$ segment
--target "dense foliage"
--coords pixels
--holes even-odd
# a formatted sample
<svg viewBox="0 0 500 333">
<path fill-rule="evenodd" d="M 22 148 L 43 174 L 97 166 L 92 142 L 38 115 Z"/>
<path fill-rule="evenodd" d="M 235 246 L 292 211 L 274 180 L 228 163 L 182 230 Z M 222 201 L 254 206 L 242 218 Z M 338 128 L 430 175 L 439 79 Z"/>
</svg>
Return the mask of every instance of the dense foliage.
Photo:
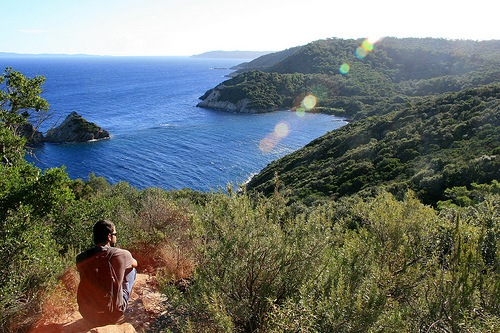
<svg viewBox="0 0 500 333">
<path fill-rule="evenodd" d="M 199 262 L 190 289 L 183 295 L 172 288 L 166 288 L 169 298 L 192 313 L 190 330 L 225 332 L 380 332 L 395 331 L 428 332 L 495 331 L 500 328 L 498 267 L 498 225 L 499 221 L 498 196 L 487 199 L 471 210 L 445 210 L 438 214 L 431 208 L 423 205 L 409 192 L 400 202 L 387 192 L 363 201 L 358 196 L 330 203 L 301 214 L 294 213 L 278 193 L 269 199 L 250 199 L 230 193 L 213 195 L 195 222 L 195 236 L 203 241 L 197 251 Z"/>
<path fill-rule="evenodd" d="M 61 260 L 57 255 L 57 249 L 51 236 L 51 231 L 45 222 L 46 217 L 73 198 L 65 185 L 68 179 L 63 170 L 59 169 L 48 170 L 42 174 L 40 170 L 26 163 L 24 159 L 26 138 L 18 136 L 18 129 L 29 119 L 48 110 L 48 103 L 39 96 L 45 78 L 38 76 L 31 79 L 25 77 L 20 73 L 8 68 L 0 78 L 0 84 L 3 88 L 0 93 L 0 246 L 0 328 L 11 320 L 20 318 L 37 307 L 40 301 L 40 291 L 47 281 L 53 280 L 52 271 L 59 271 L 61 267 Z"/>
<path fill-rule="evenodd" d="M 299 47 L 293 47 L 280 52 L 270 53 L 261 56 L 249 62 L 242 63 L 238 65 L 232 67 L 232 69 L 236 69 L 236 72 L 230 75 L 233 76 L 245 72 L 249 70 L 263 70 L 273 65 L 286 58 L 295 52 Z"/>
<path fill-rule="evenodd" d="M 413 106 L 378 117 L 372 117 L 352 123 L 318 138 L 303 148 L 272 163 L 251 180 L 248 186 L 253 190 L 271 194 L 274 190 L 274 176 L 277 172 L 282 182 L 290 192 L 291 201 L 314 201 L 322 198 L 328 200 L 360 192 L 369 194 L 378 189 L 383 188 L 395 194 L 403 193 L 408 189 L 414 190 L 425 203 L 436 205 L 438 201 L 447 199 L 446 190 L 455 187 L 465 186 L 469 188 L 474 183 L 483 184 L 500 179 L 500 162 L 497 157 L 500 152 L 500 85 L 490 85 L 480 88 L 474 88 L 417 103 Z"/>
<path fill-rule="evenodd" d="M 318 102 L 313 110 L 354 119 L 360 119 L 374 115 L 381 115 L 405 105 L 409 101 L 431 95 L 457 91 L 498 81 L 500 74 L 500 42 L 496 41 L 475 42 L 471 41 L 453 41 L 441 39 L 407 39 L 386 38 L 371 44 L 366 40 L 351 40 L 335 39 L 321 40 L 296 48 L 264 56 L 244 65 L 245 72 L 224 82 L 218 101 L 236 102 L 242 99 L 249 99 L 249 108 L 257 110 L 269 110 L 299 108 L 303 97 L 309 94 L 315 95 Z M 210 91 L 200 98 L 204 101 Z"/>
</svg>

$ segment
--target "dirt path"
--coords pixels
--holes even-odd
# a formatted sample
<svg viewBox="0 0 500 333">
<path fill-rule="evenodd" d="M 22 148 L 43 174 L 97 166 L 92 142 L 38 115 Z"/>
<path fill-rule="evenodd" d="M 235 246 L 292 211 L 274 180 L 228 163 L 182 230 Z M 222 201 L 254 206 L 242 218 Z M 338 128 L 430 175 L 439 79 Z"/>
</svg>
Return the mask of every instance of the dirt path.
<svg viewBox="0 0 500 333">
<path fill-rule="evenodd" d="M 155 331 L 160 332 L 169 329 L 173 332 L 177 331 L 172 315 L 174 310 L 168 303 L 165 297 L 158 292 L 155 278 L 146 274 L 138 274 L 136 279 L 127 311 L 117 324 L 103 327 L 93 328 L 80 315 L 76 301 L 76 292 L 78 284 L 78 274 L 73 268 L 64 275 L 59 286 L 54 293 L 44 305 L 42 317 L 38 322 L 32 333 L 62 332 L 67 333 L 93 332 L 100 333 L 114 333 L 122 332 L 126 333 Z M 162 318 L 162 323 L 155 322 L 158 318 Z"/>
</svg>

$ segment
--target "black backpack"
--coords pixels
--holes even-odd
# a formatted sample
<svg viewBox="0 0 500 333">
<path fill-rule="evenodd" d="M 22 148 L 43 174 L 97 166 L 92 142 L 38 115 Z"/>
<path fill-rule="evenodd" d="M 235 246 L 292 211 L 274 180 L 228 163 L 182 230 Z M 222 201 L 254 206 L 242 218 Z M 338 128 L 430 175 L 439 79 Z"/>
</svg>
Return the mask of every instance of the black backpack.
<svg viewBox="0 0 500 333">
<path fill-rule="evenodd" d="M 78 264 L 78 270 L 80 273 L 80 283 L 78 289 L 77 300 L 80 312 L 84 318 L 94 324 L 101 326 L 116 322 L 120 318 L 123 313 L 123 309 L 117 308 L 117 303 L 118 294 L 122 294 L 115 271 L 110 261 L 110 259 L 117 249 L 110 247 L 105 251 L 96 252 Z"/>
</svg>

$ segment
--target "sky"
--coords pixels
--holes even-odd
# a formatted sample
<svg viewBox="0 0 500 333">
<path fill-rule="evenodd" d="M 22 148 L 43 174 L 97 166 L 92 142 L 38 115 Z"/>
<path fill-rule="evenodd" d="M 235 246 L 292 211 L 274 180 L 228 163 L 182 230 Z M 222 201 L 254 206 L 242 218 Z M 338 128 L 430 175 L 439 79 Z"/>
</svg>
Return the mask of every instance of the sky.
<svg viewBox="0 0 500 333">
<path fill-rule="evenodd" d="M 119 56 L 186 56 L 215 50 L 234 51 L 278 51 L 326 38 L 423 37 L 482 40 L 500 39 L 500 29 L 498 25 L 499 0 L 458 1 L 442 0 L 397 1 L 393 0 L 223 0 L 0 0 L 1 17 L 0 22 L 0 52 L 30 53 L 114 55 Z"/>
</svg>

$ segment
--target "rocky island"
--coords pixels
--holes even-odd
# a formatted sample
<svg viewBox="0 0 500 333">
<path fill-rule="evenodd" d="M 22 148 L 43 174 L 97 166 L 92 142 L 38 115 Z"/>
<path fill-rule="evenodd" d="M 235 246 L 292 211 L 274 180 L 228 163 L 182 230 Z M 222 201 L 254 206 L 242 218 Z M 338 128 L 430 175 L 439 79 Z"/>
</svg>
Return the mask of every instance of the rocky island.
<svg viewBox="0 0 500 333">
<path fill-rule="evenodd" d="M 60 125 L 55 128 L 48 131 L 44 139 L 45 142 L 59 143 L 72 142 L 82 142 L 101 139 L 109 138 L 110 136 L 109 132 L 95 124 L 86 120 L 76 112 L 72 112 Z"/>
</svg>

